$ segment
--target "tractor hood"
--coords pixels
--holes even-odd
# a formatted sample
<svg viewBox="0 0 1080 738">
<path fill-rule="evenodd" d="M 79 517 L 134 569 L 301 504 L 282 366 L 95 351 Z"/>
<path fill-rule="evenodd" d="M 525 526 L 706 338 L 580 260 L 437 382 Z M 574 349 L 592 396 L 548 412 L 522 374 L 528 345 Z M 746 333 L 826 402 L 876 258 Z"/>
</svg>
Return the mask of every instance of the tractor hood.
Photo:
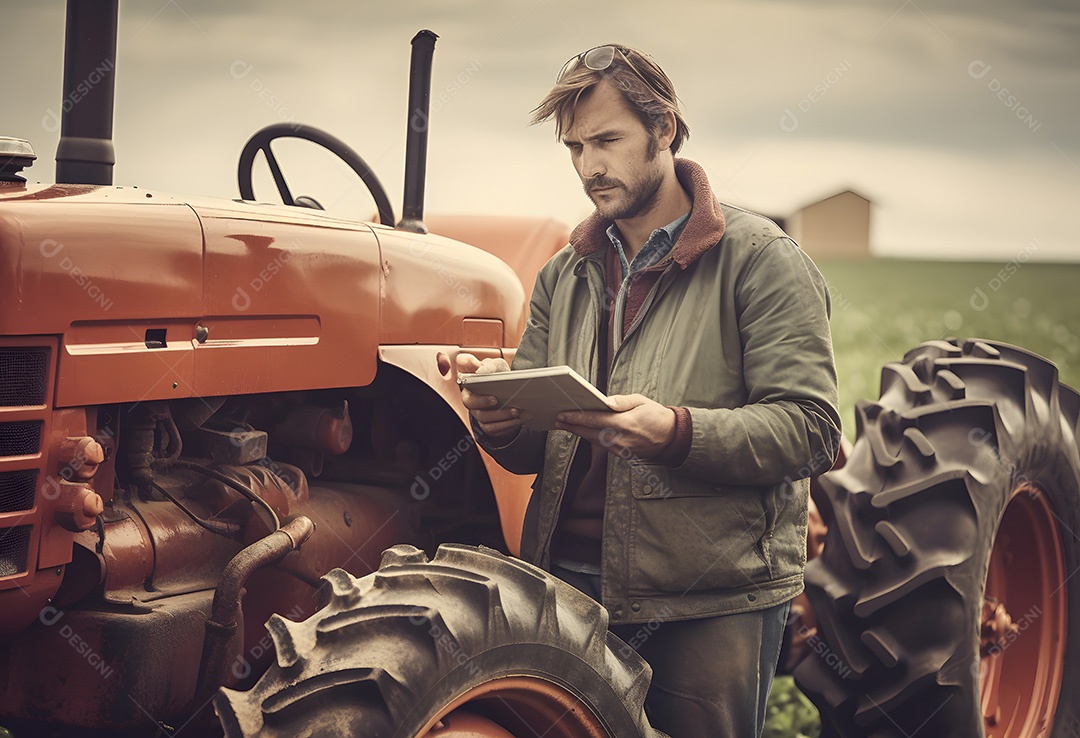
<svg viewBox="0 0 1080 738">
<path fill-rule="evenodd" d="M 364 385 L 374 378 L 379 343 L 505 345 L 506 337 L 519 335 L 524 323 L 523 289 L 514 272 L 496 257 L 438 236 L 414 234 L 337 218 L 309 209 L 174 195 L 131 187 L 0 183 L 0 335 L 60 336 L 56 403 L 62 406 Z"/>
</svg>

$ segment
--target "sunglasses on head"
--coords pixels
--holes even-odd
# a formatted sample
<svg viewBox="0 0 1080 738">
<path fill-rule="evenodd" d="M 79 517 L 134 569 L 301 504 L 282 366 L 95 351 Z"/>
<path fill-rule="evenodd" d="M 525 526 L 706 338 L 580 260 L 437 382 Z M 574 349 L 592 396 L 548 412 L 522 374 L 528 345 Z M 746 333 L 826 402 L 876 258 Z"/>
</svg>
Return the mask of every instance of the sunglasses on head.
<svg viewBox="0 0 1080 738">
<path fill-rule="evenodd" d="M 603 71 L 609 68 L 613 62 L 617 53 L 627 65 L 642 81 L 662 98 L 666 99 L 667 95 L 645 76 L 641 72 L 631 59 L 629 54 L 620 47 L 608 44 L 594 47 L 578 54 L 567 60 L 558 74 L 557 81 L 561 81 L 575 63 L 579 62 L 589 69 L 595 71 Z"/>
</svg>

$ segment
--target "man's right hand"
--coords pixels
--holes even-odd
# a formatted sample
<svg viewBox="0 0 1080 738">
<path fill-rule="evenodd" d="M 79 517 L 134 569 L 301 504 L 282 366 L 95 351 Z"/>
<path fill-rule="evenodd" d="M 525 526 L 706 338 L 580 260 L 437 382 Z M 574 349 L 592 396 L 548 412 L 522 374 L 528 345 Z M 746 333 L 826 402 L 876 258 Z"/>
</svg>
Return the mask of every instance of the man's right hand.
<svg viewBox="0 0 1080 738">
<path fill-rule="evenodd" d="M 476 394 L 462 386 L 462 401 L 483 433 L 496 443 L 507 443 L 515 437 L 529 415 L 514 408 L 497 409 L 498 400 L 494 396 Z M 502 358 L 489 358 L 481 360 L 469 353 L 459 353 L 456 358 L 456 369 L 459 374 L 482 374 L 511 371 L 508 363 Z"/>
</svg>

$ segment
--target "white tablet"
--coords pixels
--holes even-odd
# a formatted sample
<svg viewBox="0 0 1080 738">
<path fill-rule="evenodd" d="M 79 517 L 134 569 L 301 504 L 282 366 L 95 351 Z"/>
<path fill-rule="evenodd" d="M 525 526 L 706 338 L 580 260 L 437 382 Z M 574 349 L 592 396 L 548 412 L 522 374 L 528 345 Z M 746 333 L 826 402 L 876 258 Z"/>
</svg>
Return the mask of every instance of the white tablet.
<svg viewBox="0 0 1080 738">
<path fill-rule="evenodd" d="M 460 385 L 479 395 L 493 395 L 500 401 L 499 408 L 512 407 L 532 415 L 525 425 L 535 430 L 550 430 L 554 428 L 556 416 L 561 412 L 577 410 L 590 410 L 611 411 L 607 397 L 568 366 L 559 366 L 482 374 L 461 374 L 457 380 Z"/>
</svg>

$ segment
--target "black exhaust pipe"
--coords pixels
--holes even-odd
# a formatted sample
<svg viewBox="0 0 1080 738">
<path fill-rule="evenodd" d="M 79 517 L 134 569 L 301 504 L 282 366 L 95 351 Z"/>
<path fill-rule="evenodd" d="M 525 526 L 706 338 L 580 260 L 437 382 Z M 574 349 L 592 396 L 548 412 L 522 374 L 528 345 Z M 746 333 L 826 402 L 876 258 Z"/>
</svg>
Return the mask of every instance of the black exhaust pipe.
<svg viewBox="0 0 1080 738">
<path fill-rule="evenodd" d="M 420 30 L 412 40 L 412 52 L 411 56 L 408 121 L 404 183 L 403 214 L 396 228 L 417 233 L 428 233 L 423 220 L 423 206 L 425 186 L 430 94 L 434 47 L 438 36 L 430 30 Z"/>
<path fill-rule="evenodd" d="M 61 109 L 61 135 L 56 154 L 56 183 L 112 185 L 115 160 L 112 135 L 118 7 L 118 0 L 68 0 L 66 28 L 63 97 Z"/>
</svg>

